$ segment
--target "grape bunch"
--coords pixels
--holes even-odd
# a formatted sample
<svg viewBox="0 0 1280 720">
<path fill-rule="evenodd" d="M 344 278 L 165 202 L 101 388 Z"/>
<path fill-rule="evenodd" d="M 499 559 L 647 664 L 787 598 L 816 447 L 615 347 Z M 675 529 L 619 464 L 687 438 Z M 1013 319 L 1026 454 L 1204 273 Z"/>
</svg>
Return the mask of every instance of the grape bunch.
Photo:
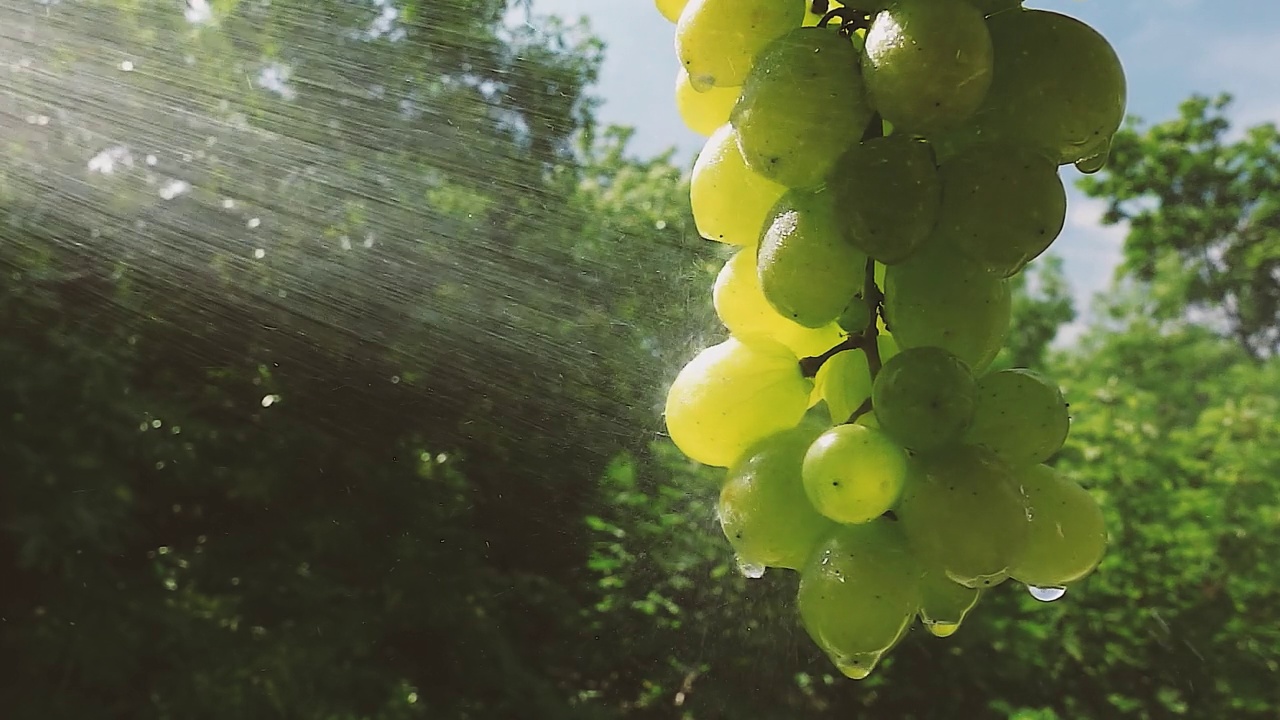
<svg viewBox="0 0 1280 720">
<path fill-rule="evenodd" d="M 715 281 L 711 300 L 729 338 L 700 352 L 676 377 L 666 398 L 665 419 L 671 440 L 691 460 L 728 469 L 718 503 L 719 521 L 745 575 L 757 577 L 768 567 L 799 571 L 798 612 L 806 630 L 844 675 L 863 679 L 918 620 L 935 636 L 953 634 L 984 592 L 1012 577 L 1041 599 L 1053 600 L 1097 568 L 1107 540 L 1101 508 L 1085 489 L 1047 464 L 1068 438 L 1068 407 L 1058 386 L 1033 369 L 992 369 L 1010 326 L 1010 279 L 1048 248 L 1064 227 L 1067 203 L 1060 166 L 1098 172 L 1125 111 L 1126 81 L 1116 52 L 1097 31 L 1070 16 L 1022 7 L 1020 0 L 669 0 L 655 0 L 675 26 L 675 47 L 681 66 L 674 97 L 686 125 L 708 137 L 691 173 L 691 204 L 698 232 L 733 251 Z"/>
</svg>

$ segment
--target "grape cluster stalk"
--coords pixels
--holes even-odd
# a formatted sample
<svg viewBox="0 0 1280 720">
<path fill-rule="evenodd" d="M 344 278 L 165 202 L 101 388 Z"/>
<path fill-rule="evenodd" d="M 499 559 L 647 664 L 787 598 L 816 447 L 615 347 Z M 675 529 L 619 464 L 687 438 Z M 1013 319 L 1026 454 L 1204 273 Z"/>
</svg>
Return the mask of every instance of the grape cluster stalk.
<svg viewBox="0 0 1280 720">
<path fill-rule="evenodd" d="M 1060 13 L 1027 8 L 1013 0 L 656 0 L 657 8 L 675 24 L 676 104 L 688 127 L 708 137 L 691 173 L 691 204 L 699 234 L 733 248 L 710 293 L 729 338 L 700 352 L 681 370 L 669 390 L 664 414 L 671 441 L 693 461 L 728 469 L 718 503 L 719 520 L 745 574 L 781 567 L 799 572 L 797 606 L 803 627 L 843 674 L 863 679 L 918 620 L 933 636 L 950 636 L 987 590 L 1011 578 L 1047 600 L 1094 572 L 1108 541 L 1101 508 L 1087 490 L 1047 464 L 1068 438 L 1068 407 L 1058 386 L 1031 368 L 991 369 L 1011 325 L 1009 279 L 1051 246 L 1063 228 L 1067 206 L 1060 166 L 1098 172 L 1125 111 L 1127 81 L 1109 41 L 1088 25 Z"/>
</svg>

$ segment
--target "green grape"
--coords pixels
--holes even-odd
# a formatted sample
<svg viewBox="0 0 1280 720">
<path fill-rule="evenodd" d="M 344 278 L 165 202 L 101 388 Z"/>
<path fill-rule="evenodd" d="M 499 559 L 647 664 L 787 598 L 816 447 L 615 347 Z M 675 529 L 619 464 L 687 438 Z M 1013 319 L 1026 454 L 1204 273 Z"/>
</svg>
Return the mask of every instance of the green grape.
<svg viewBox="0 0 1280 720">
<path fill-rule="evenodd" d="M 971 116 L 982 102 L 992 81 L 993 59 L 992 42 L 982 13 L 970 5 L 956 0 L 917 2 L 902 0 L 877 15 L 866 35 L 863 70 L 867 88 L 877 109 L 884 118 L 901 129 L 927 134 L 955 125 Z"/>
<path fill-rule="evenodd" d="M 921 582 L 921 604 L 919 614 L 920 620 L 930 633 L 938 637 L 948 637 L 956 632 L 969 612 L 975 607 L 980 598 L 981 590 L 964 586 L 949 579 L 943 569 L 930 567 L 923 571 Z"/>
<path fill-rule="evenodd" d="M 759 53 L 775 39 L 800 26 L 804 17 L 804 6 L 798 2 L 771 0 L 690 0 L 678 19 L 675 36 L 676 53 L 696 90 L 705 91 L 715 87 L 735 87 L 743 84 Z"/>
<path fill-rule="evenodd" d="M 949 247 L 957 247 L 986 270 L 1002 277 L 1011 276 L 1045 251 L 1058 236 L 1064 225 L 1067 206 L 1066 193 L 1055 165 L 1031 150 L 1000 143 L 976 145 L 944 162 L 941 167 L 943 191 L 935 241 Z"/>
<path fill-rule="evenodd" d="M 972 422 L 976 404 L 976 383 L 967 365 L 953 354 L 939 347 L 926 346 L 904 350 L 887 362 L 876 377 L 872 386 L 872 402 L 882 427 L 888 434 L 907 448 L 917 451 L 935 450 L 960 440 Z"/>
<path fill-rule="evenodd" d="M 985 139 L 1000 140 L 1033 148 L 1060 165 L 1095 157 L 1108 143 L 1124 119 L 1127 89 L 1123 68 L 1113 48 L 1103 36 L 1082 21 L 1047 10 L 1018 10 L 998 13 L 987 19 L 997 63 L 993 82 L 982 107 L 951 143 L 965 143 Z"/>
<path fill-rule="evenodd" d="M 833 323 L 816 329 L 802 326 L 780 315 L 765 298 L 759 281 L 755 248 L 745 247 L 737 252 L 722 268 L 713 287 L 713 304 L 718 316 L 730 333 L 737 337 L 765 336 L 786 346 L 800 358 L 819 355 L 841 342 L 845 336 L 839 327 Z"/>
<path fill-rule="evenodd" d="M 1067 438 L 1070 423 L 1067 404 L 1059 388 L 1041 374 L 1027 369 L 1015 368 L 988 374 L 978 380 L 976 410 L 973 422 L 965 439 L 967 443 L 983 445 L 1014 467 L 1044 462 L 1060 449 Z"/>
<path fill-rule="evenodd" d="M 864 280 L 866 257 L 849 243 L 841 229 L 841 222 L 829 193 L 821 192 L 791 191 L 773 208 L 772 219 L 761 240 L 757 255 L 759 279 L 764 296 L 781 315 L 806 327 L 819 328 L 835 321 Z"/>
<path fill-rule="evenodd" d="M 844 674 L 859 679 L 869 674 L 882 654 L 896 643 L 911 622 L 919 606 L 919 570 L 898 523 L 885 519 L 878 519 L 866 524 L 843 526 L 815 550 L 801 574 L 797 603 L 803 624 L 810 637 L 821 647 Z"/>
<path fill-rule="evenodd" d="M 903 263 L 889 267 L 885 274 L 885 319 L 900 347 L 939 346 L 958 356 L 976 372 L 985 369 L 998 353 L 1008 332 L 1011 314 L 1011 297 L 1008 282 L 990 274 L 966 258 L 931 241 Z"/>
<path fill-rule="evenodd" d="M 820 185 L 843 152 L 859 140 L 872 116 L 858 69 L 858 54 L 849 40 L 825 28 L 798 28 L 771 43 L 757 58 L 730 117 L 744 157 L 751 168 L 789 188 L 808 188 Z"/>
<path fill-rule="evenodd" d="M 795 428 L 770 436 L 754 446 L 730 468 L 720 494 L 718 514 L 723 532 L 736 552 L 740 563 L 765 567 L 779 567 L 800 571 L 811 552 L 837 526 L 816 511 L 808 500 L 801 477 L 802 462 L 809 447 L 823 432 L 824 425 L 807 419 Z"/>
<path fill-rule="evenodd" d="M 659 12 L 669 21 L 673 23 L 678 22 L 681 14 L 689 0 L 655 0 L 655 4 Z"/>
<path fill-rule="evenodd" d="M 782 345 L 754 338 L 748 343 L 734 337 L 701 352 L 680 371 L 668 392 L 665 410 L 667 428 L 672 441 L 689 458 L 708 465 L 728 467 L 755 443 L 777 432 L 794 427 L 807 409 L 812 383 L 802 376 L 797 357 Z"/>
<path fill-rule="evenodd" d="M 972 5 L 986 16 L 987 16 L 1022 6 L 1022 0 L 968 0 L 969 4 Z"/>
<path fill-rule="evenodd" d="M 943 198 L 941 182 L 930 145 L 925 141 L 906 135 L 895 135 L 862 142 L 850 149 L 836 166 L 829 184 L 848 225 L 849 236 L 855 245 L 880 263 L 891 264 L 903 261 L 927 238 L 935 225 Z"/>
<path fill-rule="evenodd" d="M 837 320 L 837 325 L 843 330 L 851 334 L 860 333 L 866 330 L 872 319 L 872 308 L 859 291 L 850 301 Z"/>
<path fill-rule="evenodd" d="M 838 422 L 844 422 L 871 396 L 872 382 L 867 355 L 862 349 L 841 352 L 827 360 L 818 372 L 817 384 L 821 386 L 822 396 L 826 402 L 832 418 Z M 898 353 L 898 348 L 891 335 L 881 332 L 877 337 L 877 347 L 882 364 L 887 362 Z"/>
<path fill-rule="evenodd" d="M 1007 579 L 1010 567 L 1026 546 L 1029 534 L 1027 511 L 1012 468 L 986 449 L 977 446 L 957 445 L 935 454 L 914 458 L 906 486 L 896 512 L 913 549 L 924 564 L 943 568 L 947 576 L 954 581 L 970 587 L 991 587 Z"/>
<path fill-rule="evenodd" d="M 1040 587 L 1057 587 L 1081 580 L 1094 570 L 1103 557 L 1107 543 L 1107 535 L 1102 510 L 1086 489 L 1048 466 L 1035 465 L 1021 469 L 1016 478 L 1026 499 L 1029 521 L 1029 538 L 1023 550 L 1009 569 L 1010 576 L 1028 585 Z"/>
<path fill-rule="evenodd" d="M 802 476 L 804 489 L 813 506 L 824 516 L 841 523 L 864 523 L 879 517 L 895 505 L 901 493 L 907 470 L 907 453 L 883 432 L 865 426 L 845 424 L 829 429 L 816 439 L 804 457 Z"/>
<path fill-rule="evenodd" d="M 702 237 L 732 245 L 754 245 L 758 243 L 772 208 L 786 191 L 784 187 L 760 175 L 747 167 L 738 147 L 736 134 L 731 125 L 726 124 L 716 131 L 705 144 L 694 165 L 690 181 L 690 195 L 691 207 L 697 228 Z"/>
<path fill-rule="evenodd" d="M 740 89 L 736 87 L 715 88 L 702 92 L 695 91 L 687 74 L 682 68 L 677 74 L 675 97 L 678 112 L 685 125 L 691 130 L 705 137 L 709 137 L 728 122 L 730 113 L 740 94 Z"/>
</svg>

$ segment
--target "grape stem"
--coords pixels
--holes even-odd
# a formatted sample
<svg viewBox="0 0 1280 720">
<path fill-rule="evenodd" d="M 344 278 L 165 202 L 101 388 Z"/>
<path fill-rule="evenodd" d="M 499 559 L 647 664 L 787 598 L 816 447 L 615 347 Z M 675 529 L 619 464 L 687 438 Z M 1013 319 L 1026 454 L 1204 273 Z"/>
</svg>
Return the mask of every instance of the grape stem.
<svg viewBox="0 0 1280 720">
<path fill-rule="evenodd" d="M 871 310 L 868 326 L 861 335 L 864 339 L 864 351 L 867 356 L 871 380 L 874 381 L 882 366 L 877 340 L 878 334 L 878 321 L 883 311 L 884 294 L 875 282 L 875 261 L 869 257 L 866 262 L 863 298 Z"/>
<path fill-rule="evenodd" d="M 884 295 L 875 282 L 875 260 L 868 258 L 866 265 L 866 271 L 862 296 L 871 309 L 870 319 L 866 328 L 861 332 L 852 334 L 841 342 L 820 355 L 802 358 L 799 362 L 803 377 L 813 378 L 827 361 L 839 353 L 851 350 L 862 349 L 866 353 L 871 379 L 874 380 L 882 365 L 877 343 L 878 331 L 877 321 L 882 312 Z"/>
<path fill-rule="evenodd" d="M 873 410 L 873 405 L 871 397 L 867 397 L 863 402 L 850 416 L 844 424 L 853 424 L 862 416 L 869 413 Z"/>
<path fill-rule="evenodd" d="M 869 374 L 873 384 L 882 366 L 882 362 L 878 347 L 878 320 L 882 312 L 884 294 L 875 282 L 875 260 L 868 258 L 866 264 L 863 297 L 871 309 L 868 326 L 860 335 L 863 339 L 863 349 L 867 359 Z M 873 411 L 872 397 L 868 397 L 850 416 L 845 424 L 852 424 L 862 416 Z"/>
<path fill-rule="evenodd" d="M 872 13 L 855 9 L 847 6 L 830 10 L 825 13 L 818 23 L 819 27 L 827 27 L 833 19 L 840 19 L 840 24 L 838 28 L 839 33 L 845 36 L 850 36 L 859 29 L 866 30 L 870 28 L 873 17 Z M 827 4 L 815 2 L 812 6 L 815 12 L 822 5 Z"/>
<path fill-rule="evenodd" d="M 803 376 L 809 378 L 815 377 L 821 367 L 831 358 L 842 352 L 858 349 L 865 349 L 865 340 L 863 332 L 851 335 L 841 342 L 818 356 L 807 357 L 800 360 L 800 365 Z"/>
<path fill-rule="evenodd" d="M 874 112 L 861 138 L 860 142 L 865 142 L 875 139 L 884 137 L 884 122 L 882 117 L 879 112 Z"/>
</svg>

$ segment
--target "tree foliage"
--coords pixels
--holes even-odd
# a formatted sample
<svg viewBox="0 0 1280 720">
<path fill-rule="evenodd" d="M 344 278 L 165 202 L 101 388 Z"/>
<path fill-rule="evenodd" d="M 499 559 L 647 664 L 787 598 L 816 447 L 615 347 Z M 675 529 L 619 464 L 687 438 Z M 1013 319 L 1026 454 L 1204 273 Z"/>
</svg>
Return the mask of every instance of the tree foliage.
<svg viewBox="0 0 1280 720">
<path fill-rule="evenodd" d="M 1213 98 L 1198 95 L 1181 104 L 1178 118 L 1148 126 L 1140 124 L 1123 129 L 1115 138 L 1106 171 L 1080 184 L 1087 194 L 1107 200 L 1104 224 L 1128 223 L 1123 269 L 1153 290 L 1153 309 L 1167 318 L 1183 316 L 1188 309 L 1204 312 L 1255 357 L 1274 354 L 1280 345 L 1280 132 L 1273 123 L 1260 124 L 1233 136 L 1228 114 L 1231 98 L 1223 94 Z"/>
</svg>

